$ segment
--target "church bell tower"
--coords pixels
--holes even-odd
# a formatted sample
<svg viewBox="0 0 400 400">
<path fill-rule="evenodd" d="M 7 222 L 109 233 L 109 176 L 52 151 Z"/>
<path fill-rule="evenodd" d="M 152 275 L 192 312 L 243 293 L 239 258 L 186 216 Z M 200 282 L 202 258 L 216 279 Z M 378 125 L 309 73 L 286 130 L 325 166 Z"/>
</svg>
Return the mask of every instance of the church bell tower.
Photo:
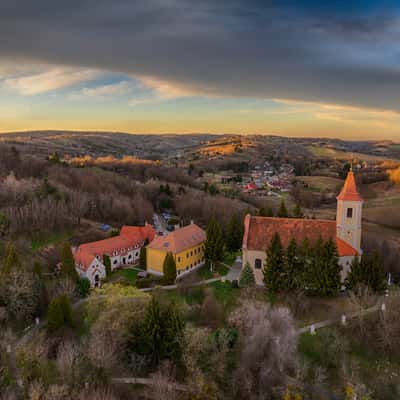
<svg viewBox="0 0 400 400">
<path fill-rule="evenodd" d="M 349 171 L 343 187 L 340 193 L 337 197 L 337 210 L 336 223 L 337 237 L 338 237 L 350 245 L 360 253 L 358 254 L 362 254 L 361 245 L 361 238 L 362 228 L 361 224 L 362 220 L 362 207 L 363 201 L 357 189 L 353 170 Z"/>
</svg>

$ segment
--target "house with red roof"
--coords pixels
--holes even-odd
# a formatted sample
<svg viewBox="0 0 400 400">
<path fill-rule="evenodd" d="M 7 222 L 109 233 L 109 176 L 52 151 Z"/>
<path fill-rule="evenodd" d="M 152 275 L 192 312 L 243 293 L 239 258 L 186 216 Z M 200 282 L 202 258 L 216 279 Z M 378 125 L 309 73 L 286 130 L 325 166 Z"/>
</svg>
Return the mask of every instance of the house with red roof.
<svg viewBox="0 0 400 400">
<path fill-rule="evenodd" d="M 204 265 L 204 245 L 206 238 L 206 232 L 198 226 L 192 222 L 191 224 L 176 230 L 166 236 L 159 236 L 148 245 L 146 249 L 147 255 L 147 270 L 153 274 L 159 275 L 163 275 L 163 264 L 167 253 L 171 253 L 175 260 L 177 272 L 177 279 Z"/>
<path fill-rule="evenodd" d="M 342 281 L 347 277 L 353 257 L 358 257 L 362 254 L 361 243 L 361 235 L 362 207 L 363 201 L 357 189 L 354 174 L 351 169 L 348 174 L 343 187 L 337 198 L 337 213 L 336 220 L 299 219 L 293 218 L 258 217 L 246 215 L 244 222 L 244 233 L 242 249 L 242 257 L 243 267 L 248 262 L 253 269 L 257 284 L 263 285 L 263 269 L 266 257 L 266 251 L 274 235 L 278 233 L 284 247 L 288 246 L 291 240 L 295 239 L 297 243 L 301 243 L 306 237 L 312 245 L 321 237 L 324 241 L 331 239 L 336 243 L 339 256 L 339 262 L 342 267 Z"/>
<path fill-rule="evenodd" d="M 92 287 L 96 287 L 100 285 L 101 279 L 105 278 L 106 274 L 106 269 L 103 260 L 105 254 L 110 258 L 111 266 L 111 271 L 124 265 L 135 264 L 138 260 L 140 255 L 140 251 L 146 242 L 151 242 L 155 237 L 155 232 L 151 225 L 146 224 L 145 226 L 123 226 L 118 236 L 112 237 L 98 241 L 82 244 L 73 251 L 76 270 L 80 276 L 88 278 Z"/>
</svg>

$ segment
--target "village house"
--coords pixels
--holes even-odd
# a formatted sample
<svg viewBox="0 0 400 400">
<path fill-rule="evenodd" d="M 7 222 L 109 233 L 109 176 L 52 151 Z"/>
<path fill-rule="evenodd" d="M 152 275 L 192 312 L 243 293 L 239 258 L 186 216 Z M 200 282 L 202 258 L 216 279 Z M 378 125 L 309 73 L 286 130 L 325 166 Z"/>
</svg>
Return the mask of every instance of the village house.
<svg viewBox="0 0 400 400">
<path fill-rule="evenodd" d="M 140 255 L 140 251 L 146 242 L 151 242 L 155 236 L 155 232 L 151 225 L 146 224 L 145 226 L 123 226 L 118 236 L 113 237 L 93 242 L 82 244 L 77 248 L 73 250 L 76 269 L 80 276 L 88 278 L 92 287 L 99 287 L 101 279 L 106 278 L 106 268 L 103 261 L 104 255 L 110 257 L 111 271 L 124 265 L 129 265 L 137 263 Z"/>
<path fill-rule="evenodd" d="M 243 267 L 248 262 L 254 271 L 257 284 L 263 285 L 263 269 L 265 265 L 266 251 L 275 233 L 279 234 L 284 247 L 288 246 L 291 240 L 295 239 L 300 244 L 306 237 L 312 245 L 321 237 L 325 241 L 331 239 L 335 241 L 339 256 L 339 262 L 342 267 L 341 277 L 343 281 L 348 274 L 353 258 L 362 255 L 361 243 L 362 199 L 357 189 L 353 171 L 349 171 L 341 193 L 337 196 L 337 212 L 336 221 L 330 220 L 320 220 L 291 218 L 257 217 L 246 215 L 244 222 L 244 233 L 242 251 L 242 257 Z"/>
<path fill-rule="evenodd" d="M 173 254 L 175 260 L 178 278 L 198 268 L 204 264 L 204 245 L 206 238 L 206 232 L 192 222 L 191 224 L 176 230 L 166 236 L 160 236 L 153 240 L 146 248 L 147 254 L 147 272 L 159 275 L 163 275 L 163 264 L 167 253 L 170 252 Z"/>
</svg>

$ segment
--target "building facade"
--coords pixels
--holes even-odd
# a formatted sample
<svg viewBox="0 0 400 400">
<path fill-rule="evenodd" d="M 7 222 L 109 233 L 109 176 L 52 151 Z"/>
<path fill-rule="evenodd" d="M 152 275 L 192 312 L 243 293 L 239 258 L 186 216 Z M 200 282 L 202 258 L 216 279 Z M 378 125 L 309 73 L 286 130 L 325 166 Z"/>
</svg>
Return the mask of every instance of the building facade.
<svg viewBox="0 0 400 400">
<path fill-rule="evenodd" d="M 121 228 L 120 235 L 98 241 L 82 244 L 78 248 L 73 251 L 76 269 L 80 276 L 88 278 L 92 287 L 98 287 L 101 281 L 106 275 L 106 268 L 103 261 L 106 254 L 109 257 L 112 271 L 125 265 L 132 265 L 138 262 L 140 255 L 140 251 L 146 242 L 151 242 L 155 236 L 155 230 L 147 223 L 144 227 L 134 226 L 124 226 Z"/>
<path fill-rule="evenodd" d="M 199 227 L 193 223 L 177 230 L 165 236 L 159 236 L 148 245 L 146 249 L 147 255 L 147 268 L 148 272 L 158 275 L 163 275 L 163 264 L 167 253 L 171 252 L 174 257 L 176 265 L 178 278 L 198 268 L 204 264 L 204 245 L 206 238 L 206 233 Z"/>
<path fill-rule="evenodd" d="M 362 207 L 363 201 L 356 187 L 354 173 L 350 171 L 340 193 L 337 197 L 337 214 L 336 221 L 328 220 L 264 217 L 257 217 L 246 215 L 244 223 L 244 233 L 242 249 L 242 257 L 243 267 L 248 262 L 254 271 L 256 284 L 263 285 L 263 270 L 266 259 L 266 251 L 275 233 L 279 234 L 284 247 L 287 247 L 293 238 L 299 245 L 306 237 L 312 245 L 321 237 L 324 241 L 331 239 L 336 243 L 339 256 L 339 262 L 342 268 L 341 277 L 343 282 L 350 269 L 353 258 L 362 255 L 361 242 L 361 233 Z"/>
</svg>

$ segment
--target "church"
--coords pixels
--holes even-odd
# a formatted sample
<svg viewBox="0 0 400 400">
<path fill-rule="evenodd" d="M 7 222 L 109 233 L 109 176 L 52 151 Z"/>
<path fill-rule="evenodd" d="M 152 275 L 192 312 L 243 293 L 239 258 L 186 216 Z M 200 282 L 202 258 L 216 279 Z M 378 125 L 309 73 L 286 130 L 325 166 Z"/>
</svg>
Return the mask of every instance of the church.
<svg viewBox="0 0 400 400">
<path fill-rule="evenodd" d="M 286 248 L 293 238 L 300 244 L 306 237 L 312 246 L 320 237 L 325 241 L 332 239 L 336 244 L 339 256 L 339 262 L 342 267 L 341 276 L 343 282 L 346 277 L 354 257 L 359 257 L 362 253 L 361 245 L 362 223 L 362 208 L 363 200 L 358 192 L 353 171 L 350 170 L 340 193 L 337 197 L 337 208 L 336 221 L 328 220 L 264 217 L 246 215 L 244 222 L 244 233 L 242 249 L 242 268 L 248 262 L 252 268 L 258 285 L 263 285 L 263 269 L 266 257 L 266 251 L 275 233 L 279 234 L 282 244 Z"/>
</svg>

